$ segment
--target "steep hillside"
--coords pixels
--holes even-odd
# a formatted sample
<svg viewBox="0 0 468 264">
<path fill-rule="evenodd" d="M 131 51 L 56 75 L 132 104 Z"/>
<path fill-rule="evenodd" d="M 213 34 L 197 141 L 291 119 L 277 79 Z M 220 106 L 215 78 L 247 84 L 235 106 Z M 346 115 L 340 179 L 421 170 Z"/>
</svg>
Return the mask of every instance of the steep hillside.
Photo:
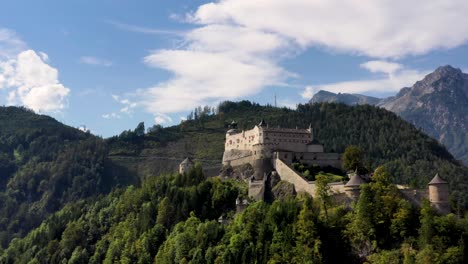
<svg viewBox="0 0 468 264">
<path fill-rule="evenodd" d="M 468 176 L 467 168 L 460 165 L 443 146 L 391 112 L 367 105 L 350 107 L 342 104 L 329 104 L 299 105 L 298 111 L 258 105 L 245 101 L 238 103 L 226 102 L 220 105 L 218 114 L 201 116 L 195 120 L 188 120 L 177 126 L 158 129 L 138 140 L 129 139 L 126 135 L 109 139 L 111 159 L 120 164 L 131 164 L 132 168 L 138 168 L 140 177 L 144 178 L 170 169 L 175 170 L 178 163 L 188 156 L 200 159 L 206 166 L 220 166 L 223 152 L 225 132 L 229 123 L 233 120 L 237 121 L 241 129 L 251 129 L 263 117 L 271 126 L 292 127 L 307 127 L 311 124 L 317 139 L 325 145 L 325 151 L 342 153 L 348 145 L 357 145 L 366 151 L 367 165 L 371 170 L 380 165 L 386 164 L 394 178 L 394 182 L 409 184 L 423 188 L 437 172 L 451 181 L 454 188 L 468 190 L 467 180 Z"/>
<path fill-rule="evenodd" d="M 111 173 L 110 163 L 107 159 L 107 146 L 103 140 L 74 128 L 66 126 L 47 116 L 38 115 L 27 109 L 14 107 L 0 107 L 0 245 L 4 246 L 14 237 L 21 237 L 32 228 L 37 226 L 50 214 L 62 208 L 65 203 L 107 192 L 116 184 L 132 182 L 129 180 L 114 178 L 117 174 Z"/>
<path fill-rule="evenodd" d="M 404 119 L 419 128 L 432 137 L 438 140 L 459 160 L 468 165 L 468 74 L 462 73 L 460 69 L 456 69 L 450 66 L 444 66 L 437 69 L 422 80 L 417 82 L 411 87 L 402 88 L 396 96 L 380 99 L 357 94 L 336 94 L 324 91 L 319 91 L 310 101 L 310 103 L 331 102 L 337 102 L 349 105 L 362 104 L 376 105 L 398 114 Z"/>
<path fill-rule="evenodd" d="M 23 239 L 16 239 L 4 250 L 0 249 L 0 263 L 9 264 L 44 263 L 168 263 L 212 264 L 217 263 L 440 263 L 462 263 L 468 256 L 464 246 L 468 236 L 468 221 L 451 214 L 439 217 L 427 202 L 421 208 L 416 208 L 402 198 L 397 188 L 389 183 L 385 171 L 379 168 L 375 181 L 361 186 L 361 196 L 350 211 L 341 204 L 335 204 L 325 195 L 312 199 L 306 195 L 289 195 L 270 204 L 260 201 L 250 203 L 243 212 L 235 211 L 237 197 L 245 197 L 247 183 L 230 179 L 204 178 L 199 167 L 184 175 L 175 174 L 149 178 L 139 187 L 120 189 L 94 200 L 81 201 L 69 204 L 46 220 Z"/>
</svg>

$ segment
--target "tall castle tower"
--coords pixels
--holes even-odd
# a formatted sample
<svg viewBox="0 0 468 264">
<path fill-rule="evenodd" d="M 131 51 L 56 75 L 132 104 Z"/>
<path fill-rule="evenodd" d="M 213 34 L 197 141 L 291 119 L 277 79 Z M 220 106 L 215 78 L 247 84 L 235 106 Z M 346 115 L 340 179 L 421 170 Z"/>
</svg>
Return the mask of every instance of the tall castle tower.
<svg viewBox="0 0 468 264">
<path fill-rule="evenodd" d="M 446 214 L 450 213 L 449 194 L 449 187 L 448 183 L 444 180 L 437 174 L 436 174 L 433 179 L 429 182 L 428 187 L 429 185 L 429 200 L 432 206 L 437 209 L 440 213 L 445 214 Z"/>
</svg>

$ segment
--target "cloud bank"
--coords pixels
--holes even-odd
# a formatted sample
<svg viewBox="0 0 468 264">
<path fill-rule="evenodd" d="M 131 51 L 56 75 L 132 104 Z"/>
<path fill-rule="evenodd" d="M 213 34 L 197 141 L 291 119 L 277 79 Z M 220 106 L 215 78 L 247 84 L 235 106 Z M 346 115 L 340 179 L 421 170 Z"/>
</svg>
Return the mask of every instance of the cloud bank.
<svg viewBox="0 0 468 264">
<path fill-rule="evenodd" d="M 23 105 L 37 112 L 58 112 L 65 108 L 67 104 L 67 98 L 71 90 L 65 86 L 58 80 L 58 70 L 47 64 L 49 58 L 47 54 L 43 52 L 37 52 L 27 48 L 26 42 L 25 44 L 14 31 L 0 27 L 0 90 L 4 90 L 8 91 L 7 103 L 11 105 Z"/>
<path fill-rule="evenodd" d="M 23 105 L 38 112 L 56 112 L 66 108 L 66 100 L 71 90 L 58 81 L 58 70 L 52 67 L 44 61 L 49 57 L 44 53 L 37 54 L 34 50 L 26 50 L 21 52 L 14 58 L 4 61 L 0 61 L 0 89 L 9 89 L 8 104 L 15 105 Z"/>
<path fill-rule="evenodd" d="M 178 34 L 182 44 L 176 48 L 153 51 L 143 59 L 148 66 L 168 71 L 173 74 L 170 79 L 140 91 L 142 104 L 151 113 L 172 113 L 192 109 L 199 105 L 212 104 L 221 100 L 240 98 L 256 94 L 268 86 L 281 85 L 294 75 L 280 66 L 282 60 L 311 48 L 317 48 L 350 54 L 363 55 L 374 59 L 359 66 L 373 73 L 381 73 L 379 79 L 353 81 L 310 86 L 303 91 L 302 96 L 310 98 L 311 94 L 319 88 L 335 92 L 384 92 L 395 91 L 421 78 L 425 73 L 405 68 L 397 63 L 389 61 L 412 55 L 424 54 L 437 49 L 450 49 L 468 42 L 468 15 L 468 2 L 463 0 L 440 1 L 406 0 L 381 1 L 365 0 L 288 0 L 222 0 L 201 5 L 194 12 L 187 14 L 185 21 L 191 23 L 196 28 Z M 149 30 L 139 31 L 145 33 Z"/>
</svg>

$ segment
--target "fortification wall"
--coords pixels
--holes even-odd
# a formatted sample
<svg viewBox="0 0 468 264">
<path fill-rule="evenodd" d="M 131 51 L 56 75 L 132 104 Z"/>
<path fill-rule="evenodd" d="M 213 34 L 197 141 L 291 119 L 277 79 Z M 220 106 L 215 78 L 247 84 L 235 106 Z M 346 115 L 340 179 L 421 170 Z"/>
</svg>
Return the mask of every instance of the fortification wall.
<svg viewBox="0 0 468 264">
<path fill-rule="evenodd" d="M 310 183 L 303 178 L 299 175 L 290 167 L 284 162 L 280 159 L 275 159 L 274 162 L 274 166 L 277 172 L 281 179 L 282 180 L 289 182 L 293 184 L 297 192 L 301 192 L 302 191 L 308 193 L 313 196 L 315 196 L 315 185 Z"/>
<path fill-rule="evenodd" d="M 248 196 L 251 197 L 256 200 L 263 200 L 265 195 L 265 191 L 266 181 L 267 177 L 264 177 L 264 178 L 260 180 L 256 180 L 253 178 L 249 181 Z"/>
<path fill-rule="evenodd" d="M 228 161 L 241 159 L 242 158 L 248 157 L 252 155 L 252 151 L 250 150 L 245 150 L 231 149 L 229 150 L 225 150 L 223 154 L 223 164 L 226 165 Z"/>
<path fill-rule="evenodd" d="M 301 158 L 300 159 L 301 164 L 302 163 L 311 164 L 309 165 L 315 164 L 321 166 L 330 166 L 341 169 L 342 167 L 341 155 L 337 153 L 297 153 L 296 156 Z"/>
<path fill-rule="evenodd" d="M 428 190 L 426 189 L 411 189 L 405 188 L 399 185 L 397 185 L 397 187 L 404 198 L 413 204 L 419 207 L 422 205 L 422 200 L 428 198 Z"/>
<path fill-rule="evenodd" d="M 223 165 L 229 165 L 233 167 L 240 166 L 248 163 L 251 164 L 252 164 L 255 158 L 251 155 L 249 156 L 243 157 L 235 159 L 230 160 L 223 162 Z"/>
<path fill-rule="evenodd" d="M 328 186 L 330 186 L 330 191 L 331 189 L 332 194 L 344 193 L 345 191 L 344 187 L 345 183 L 341 182 L 332 182 L 334 183 L 329 183 Z"/>
</svg>

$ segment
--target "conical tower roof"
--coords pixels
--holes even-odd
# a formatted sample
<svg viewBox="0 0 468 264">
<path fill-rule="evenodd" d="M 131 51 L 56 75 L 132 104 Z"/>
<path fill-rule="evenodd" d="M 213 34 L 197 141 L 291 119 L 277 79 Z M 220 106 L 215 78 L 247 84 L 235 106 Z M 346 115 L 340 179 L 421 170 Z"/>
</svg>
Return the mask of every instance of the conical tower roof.
<svg viewBox="0 0 468 264">
<path fill-rule="evenodd" d="M 434 176 L 434 178 L 427 184 L 429 185 L 444 184 L 448 184 L 447 182 L 440 177 L 438 173 Z"/>
<path fill-rule="evenodd" d="M 193 161 L 189 158 L 188 157 L 182 161 L 181 164 L 193 164 Z"/>
<path fill-rule="evenodd" d="M 259 124 L 257 125 L 261 127 L 267 126 L 267 124 L 265 120 L 263 118 Z"/>
<path fill-rule="evenodd" d="M 365 183 L 365 182 L 357 173 L 353 173 L 349 180 L 345 185 L 345 187 L 351 187 L 360 186 L 360 185 Z"/>
</svg>

